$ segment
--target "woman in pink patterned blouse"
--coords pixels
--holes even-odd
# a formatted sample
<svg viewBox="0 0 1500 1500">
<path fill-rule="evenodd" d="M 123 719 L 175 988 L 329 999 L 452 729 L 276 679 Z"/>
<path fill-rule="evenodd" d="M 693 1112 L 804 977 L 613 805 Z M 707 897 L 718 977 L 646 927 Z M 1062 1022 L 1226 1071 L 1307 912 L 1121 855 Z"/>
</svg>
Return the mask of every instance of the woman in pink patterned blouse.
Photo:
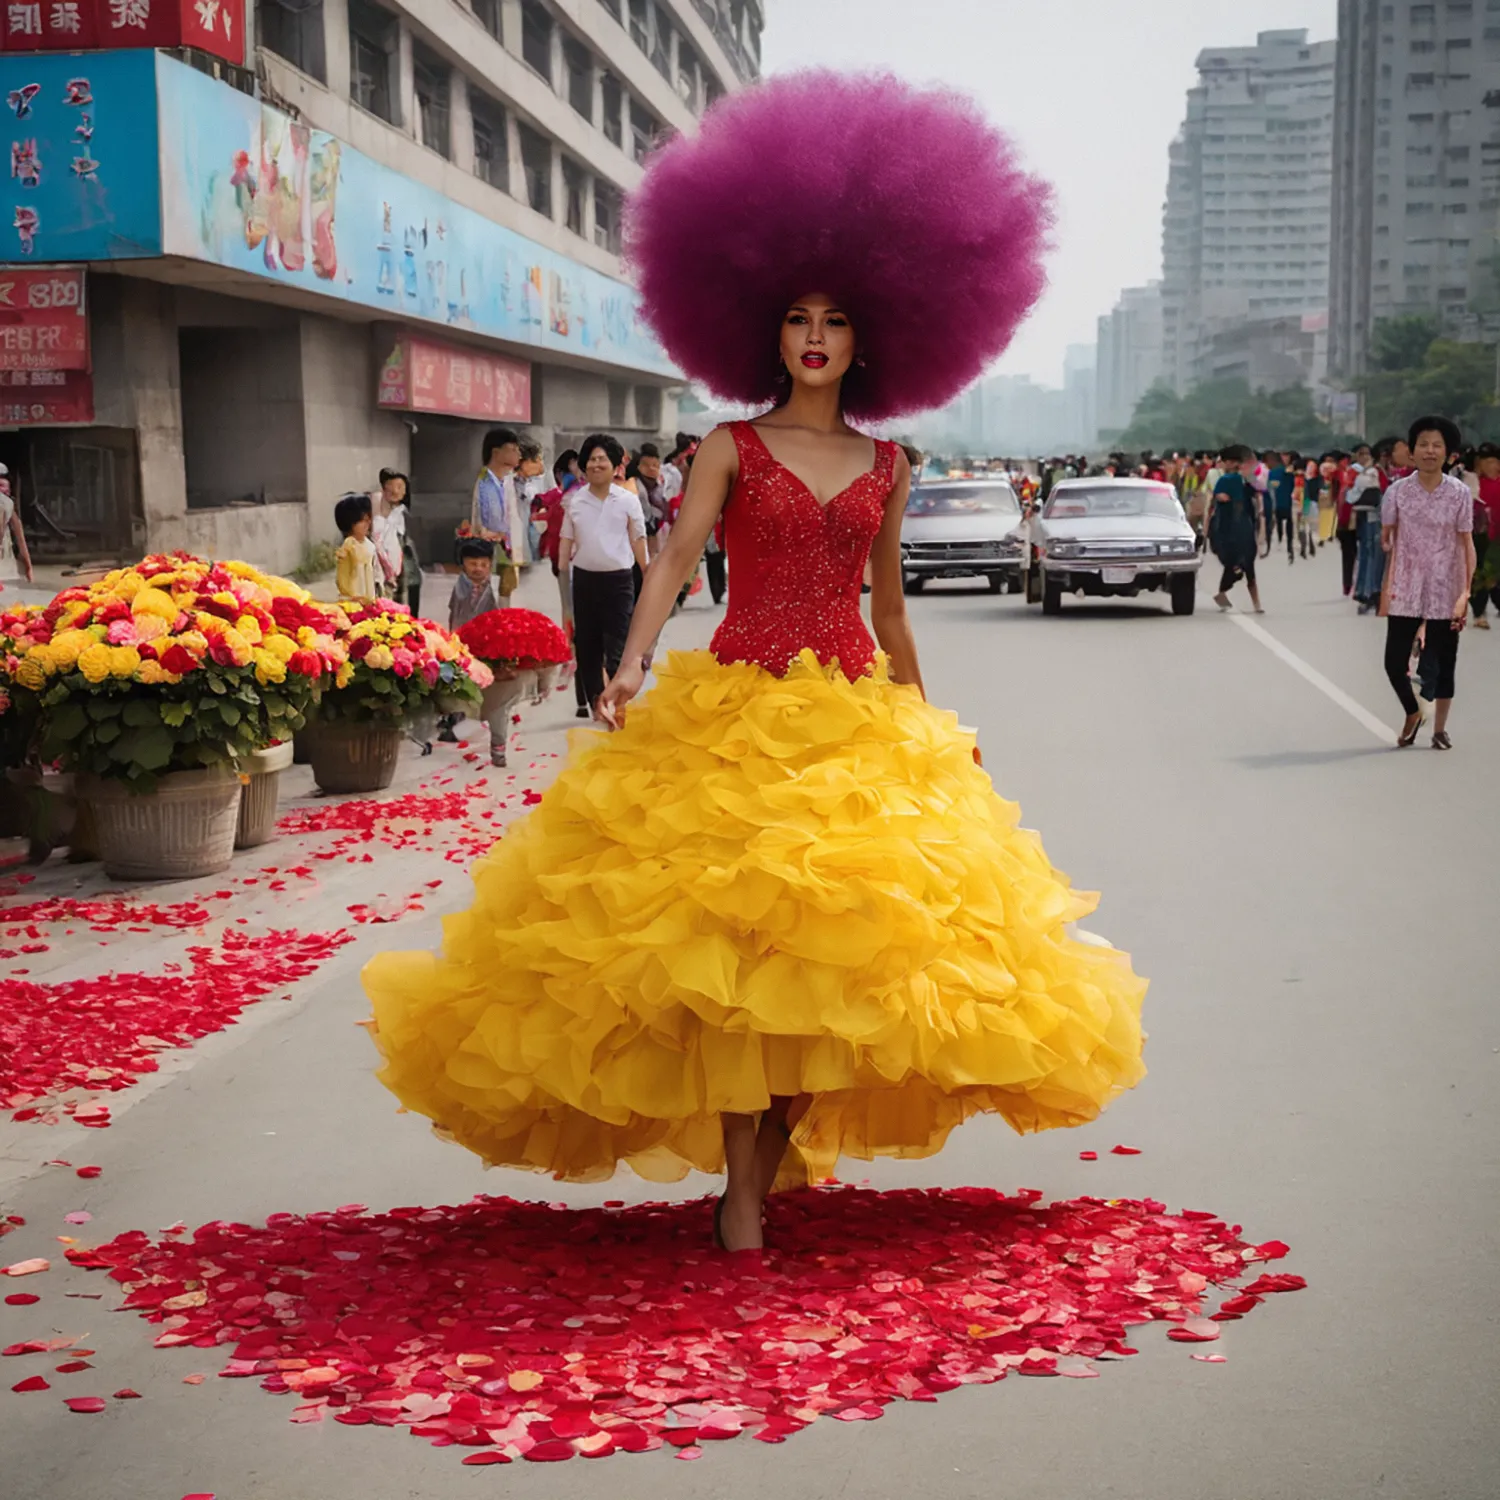
<svg viewBox="0 0 1500 1500">
<path fill-rule="evenodd" d="M 1442 472 L 1449 455 L 1459 450 L 1462 438 L 1457 425 L 1442 417 L 1423 417 L 1411 425 L 1409 442 L 1417 472 L 1392 484 L 1383 498 L 1381 513 L 1383 547 L 1391 556 L 1382 611 L 1388 617 L 1384 668 L 1407 716 L 1396 745 L 1404 748 L 1414 742 L 1425 718 L 1410 683 L 1410 656 L 1419 631 L 1425 631 L 1425 648 L 1436 672 L 1436 710 L 1432 743 L 1435 750 L 1452 748 L 1446 726 L 1454 692 L 1459 634 L 1466 623 L 1470 584 L 1477 564 L 1473 536 L 1473 499 L 1466 484 Z"/>
</svg>

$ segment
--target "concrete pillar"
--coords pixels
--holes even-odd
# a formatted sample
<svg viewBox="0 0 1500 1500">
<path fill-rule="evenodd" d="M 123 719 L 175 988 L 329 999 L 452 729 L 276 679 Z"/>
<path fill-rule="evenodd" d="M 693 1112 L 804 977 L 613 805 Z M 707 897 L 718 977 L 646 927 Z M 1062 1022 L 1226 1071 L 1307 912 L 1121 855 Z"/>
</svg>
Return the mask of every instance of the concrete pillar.
<svg viewBox="0 0 1500 1500">
<path fill-rule="evenodd" d="M 350 93 L 351 71 L 348 0 L 323 0 L 322 8 L 326 75 L 329 92 L 336 99 L 347 99 Z"/>
<path fill-rule="evenodd" d="M 591 174 L 587 174 L 585 180 L 583 211 L 583 238 L 590 244 L 594 243 L 595 219 L 595 196 L 596 178 Z"/>
<path fill-rule="evenodd" d="M 450 158 L 457 168 L 472 175 L 475 167 L 474 136 L 468 77 L 463 70 L 455 68 L 449 74 L 450 100 Z"/>
<path fill-rule="evenodd" d="M 393 124 L 411 136 L 416 137 L 417 114 L 415 100 L 413 44 L 412 34 L 404 21 L 397 20 L 397 51 L 394 59 L 393 98 Z"/>
<path fill-rule="evenodd" d="M 550 33 L 549 64 L 550 85 L 553 92 L 562 97 L 567 96 L 567 80 L 562 28 L 554 18 Z"/>
<path fill-rule="evenodd" d="M 522 13 L 521 0 L 501 0 L 503 44 L 513 55 L 520 57 L 522 49 Z"/>
<path fill-rule="evenodd" d="M 554 140 L 551 144 L 550 154 L 551 170 L 551 217 L 554 222 L 566 222 L 566 184 L 563 173 L 561 148 Z"/>
<path fill-rule="evenodd" d="M 519 201 L 526 201 L 526 188 L 520 142 L 519 123 L 514 111 L 506 109 L 507 178 L 506 191 Z"/>
<path fill-rule="evenodd" d="M 591 99 L 590 122 L 596 129 L 602 129 L 604 120 L 604 105 L 603 84 L 604 70 L 595 63 L 591 68 Z"/>
</svg>

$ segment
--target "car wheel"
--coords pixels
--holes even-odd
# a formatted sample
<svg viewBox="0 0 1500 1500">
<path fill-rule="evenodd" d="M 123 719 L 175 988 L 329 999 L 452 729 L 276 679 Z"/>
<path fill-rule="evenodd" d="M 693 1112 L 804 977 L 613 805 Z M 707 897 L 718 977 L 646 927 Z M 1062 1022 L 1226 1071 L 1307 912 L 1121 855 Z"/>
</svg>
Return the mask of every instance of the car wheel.
<svg viewBox="0 0 1500 1500">
<path fill-rule="evenodd" d="M 1173 614 L 1179 616 L 1194 614 L 1197 594 L 1195 575 L 1190 573 L 1176 576 L 1172 579 L 1170 585 L 1171 605 Z"/>
<path fill-rule="evenodd" d="M 999 594 L 1004 591 L 1006 579 L 1000 574 L 990 574 L 986 580 L 990 594 Z"/>
<path fill-rule="evenodd" d="M 1062 589 L 1060 583 L 1045 578 L 1042 582 L 1042 611 L 1044 615 L 1059 615 L 1062 610 Z"/>
<path fill-rule="evenodd" d="M 903 592 L 910 596 L 921 594 L 926 580 L 920 575 L 906 574 L 903 580 Z"/>
<path fill-rule="evenodd" d="M 1022 576 L 1018 573 L 1009 577 L 1005 592 L 1012 595 L 1022 594 L 1024 590 L 1024 582 Z"/>
</svg>

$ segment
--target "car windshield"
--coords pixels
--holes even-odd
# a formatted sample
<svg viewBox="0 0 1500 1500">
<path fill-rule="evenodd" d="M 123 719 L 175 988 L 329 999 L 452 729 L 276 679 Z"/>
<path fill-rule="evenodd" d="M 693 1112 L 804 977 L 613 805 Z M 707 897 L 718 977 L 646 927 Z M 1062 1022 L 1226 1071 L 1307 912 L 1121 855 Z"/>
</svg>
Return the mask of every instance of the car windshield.
<svg viewBox="0 0 1500 1500">
<path fill-rule="evenodd" d="M 939 483 L 931 483 L 913 487 L 906 510 L 907 516 L 959 516 L 998 513 L 1019 514 L 1019 502 L 1009 485 L 1001 483 L 956 485 Z"/>
<path fill-rule="evenodd" d="M 1174 491 L 1168 486 L 1102 485 L 1095 487 L 1062 488 L 1050 498 L 1044 512 L 1045 519 L 1154 516 L 1171 519 L 1178 517 L 1179 507 Z"/>
</svg>

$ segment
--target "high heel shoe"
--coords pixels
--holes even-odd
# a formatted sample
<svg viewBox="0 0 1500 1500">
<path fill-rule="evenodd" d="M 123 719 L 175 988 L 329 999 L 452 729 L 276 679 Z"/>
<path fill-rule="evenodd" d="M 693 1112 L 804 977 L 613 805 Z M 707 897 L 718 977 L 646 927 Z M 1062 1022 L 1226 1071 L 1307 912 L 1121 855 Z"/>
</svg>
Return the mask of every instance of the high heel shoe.
<svg viewBox="0 0 1500 1500">
<path fill-rule="evenodd" d="M 1413 722 L 1409 715 L 1408 720 L 1409 727 L 1404 726 L 1402 731 L 1397 740 L 1397 748 L 1405 748 L 1414 744 L 1421 729 L 1427 720 L 1426 714 L 1419 711 Z"/>
</svg>

